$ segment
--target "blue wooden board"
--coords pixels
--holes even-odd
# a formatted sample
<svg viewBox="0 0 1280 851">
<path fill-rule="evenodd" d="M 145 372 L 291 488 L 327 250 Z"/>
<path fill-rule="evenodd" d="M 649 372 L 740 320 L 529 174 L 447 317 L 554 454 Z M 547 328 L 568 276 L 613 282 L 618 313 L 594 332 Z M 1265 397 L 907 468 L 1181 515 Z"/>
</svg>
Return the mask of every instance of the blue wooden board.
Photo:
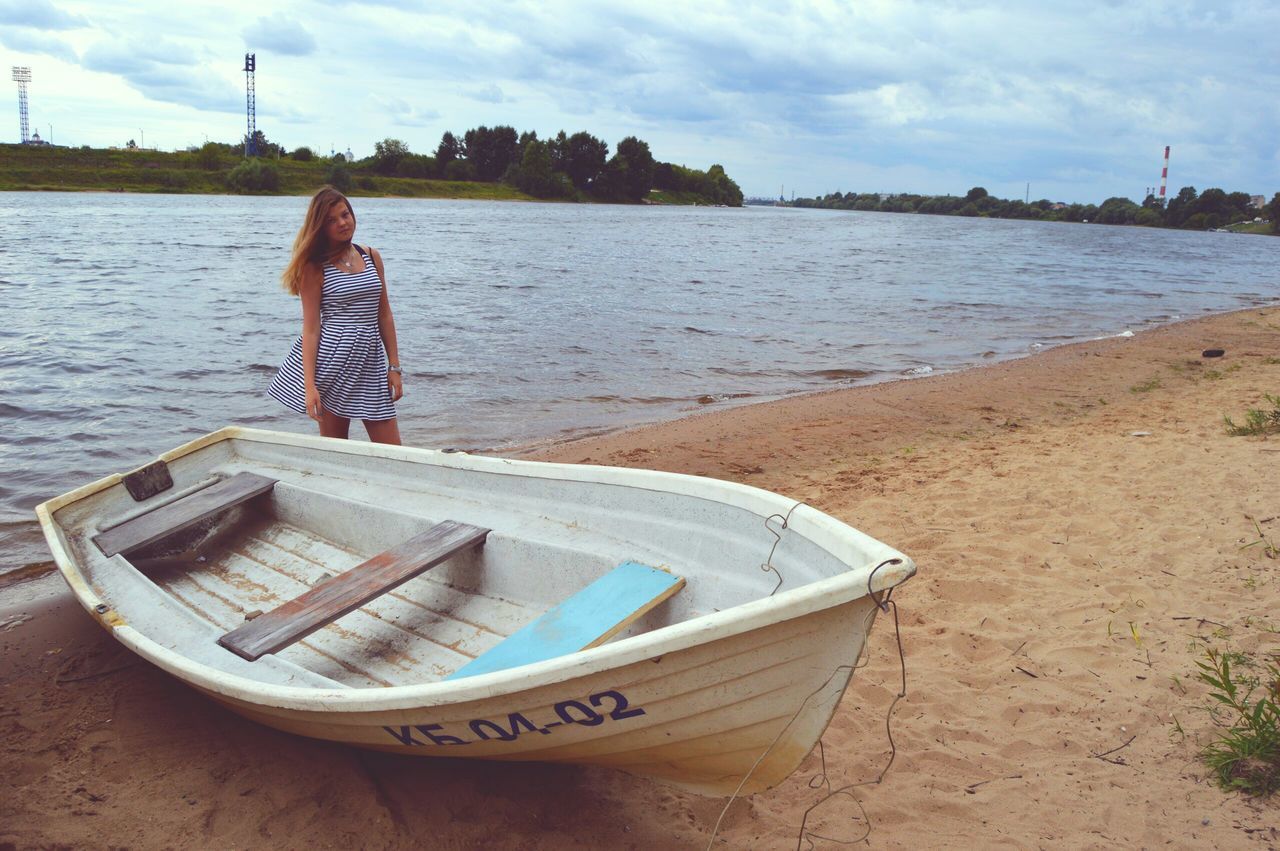
<svg viewBox="0 0 1280 851">
<path fill-rule="evenodd" d="M 573 653 L 592 646 L 611 635 L 619 626 L 628 622 L 676 592 L 684 583 L 683 578 L 634 562 L 625 562 L 444 679 L 457 679 L 516 667 Z"/>
</svg>

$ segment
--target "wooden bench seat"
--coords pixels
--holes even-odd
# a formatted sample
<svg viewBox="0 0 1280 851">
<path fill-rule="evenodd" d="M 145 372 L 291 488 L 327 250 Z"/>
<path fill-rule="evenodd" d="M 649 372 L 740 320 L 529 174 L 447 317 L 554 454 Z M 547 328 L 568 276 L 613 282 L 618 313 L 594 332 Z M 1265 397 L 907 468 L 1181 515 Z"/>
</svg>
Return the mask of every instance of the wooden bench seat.
<svg viewBox="0 0 1280 851">
<path fill-rule="evenodd" d="M 512 668 L 569 654 L 601 644 L 680 590 L 686 582 L 683 578 L 634 562 L 625 562 L 445 678 L 451 680 Z"/>
<path fill-rule="evenodd" d="M 187 528 L 273 489 L 277 480 L 249 472 L 242 472 L 136 517 L 93 537 L 93 541 L 107 557 L 128 553 L 183 529 Z"/>
<path fill-rule="evenodd" d="M 247 660 L 254 661 L 264 655 L 277 652 L 437 565 L 459 552 L 483 543 L 490 530 L 451 521 L 443 521 L 413 538 L 313 587 L 297 597 L 223 635 L 217 643 Z"/>
</svg>

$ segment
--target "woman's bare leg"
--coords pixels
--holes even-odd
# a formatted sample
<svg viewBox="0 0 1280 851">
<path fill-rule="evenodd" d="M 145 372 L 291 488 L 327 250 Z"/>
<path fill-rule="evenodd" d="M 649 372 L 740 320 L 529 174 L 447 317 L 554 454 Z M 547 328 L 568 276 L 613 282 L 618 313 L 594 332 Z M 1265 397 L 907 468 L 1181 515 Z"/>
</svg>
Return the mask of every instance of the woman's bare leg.
<svg viewBox="0 0 1280 851">
<path fill-rule="evenodd" d="M 347 439 L 349 435 L 350 420 L 323 409 L 319 423 L 321 436 Z"/>
<path fill-rule="evenodd" d="M 380 421 L 364 420 L 365 427 L 371 441 L 377 443 L 401 445 L 401 440 L 398 428 L 398 420 L 394 418 Z"/>
</svg>

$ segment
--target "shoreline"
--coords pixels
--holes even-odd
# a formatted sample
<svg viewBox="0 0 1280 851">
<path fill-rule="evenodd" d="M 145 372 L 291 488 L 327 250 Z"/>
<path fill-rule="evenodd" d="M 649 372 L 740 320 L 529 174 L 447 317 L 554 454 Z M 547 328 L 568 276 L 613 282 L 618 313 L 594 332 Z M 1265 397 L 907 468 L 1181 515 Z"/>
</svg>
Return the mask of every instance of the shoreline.
<svg viewBox="0 0 1280 851">
<path fill-rule="evenodd" d="M 645 467 L 733 479 L 800 499 L 913 556 L 921 572 L 895 594 L 907 664 L 907 695 L 892 712 L 896 759 L 882 782 L 830 800 L 809 819 L 822 835 L 853 840 L 871 828 L 870 842 L 893 849 L 950 845 L 1260 847 L 1280 844 L 1278 800 L 1254 802 L 1213 787 L 1196 753 L 1215 733 L 1195 666 L 1208 648 L 1280 654 L 1280 560 L 1268 558 L 1258 538 L 1280 544 L 1280 508 L 1275 500 L 1280 440 L 1226 436 L 1222 421 L 1280 392 L 1280 305 L 1196 317 L 1115 338 L 1062 345 L 1025 357 L 946 374 L 828 390 L 689 416 L 530 451 L 524 457 Z M 280 734 L 237 717 L 143 664 L 97 628 L 66 591 L 17 607 L 0 593 L 0 678 L 6 683 L 3 769 L 17 790 L 0 801 L 0 842 L 19 846 L 345 844 L 407 846 L 432 833 L 449 846 L 704 848 L 725 804 L 610 771 L 537 764 L 467 763 L 365 753 Z M 890 757 L 883 724 L 901 677 L 890 620 L 873 630 L 863 666 L 823 738 L 825 764 L 816 752 L 780 787 L 731 804 L 721 826 L 716 847 L 794 848 L 804 814 L 820 800 L 823 772 L 833 788 L 874 778 Z"/>
<path fill-rule="evenodd" d="M 1049 345 L 1034 351 L 1004 356 L 988 362 L 977 362 L 957 368 L 935 371 L 918 375 L 898 374 L 856 384 L 794 391 L 777 397 L 738 402 L 706 410 L 691 410 L 674 417 L 612 427 L 604 427 L 591 432 L 547 437 L 509 446 L 474 450 L 478 453 L 490 453 L 504 457 L 538 459 L 542 453 L 553 453 L 560 447 L 622 435 L 704 417 L 715 417 L 762 406 L 798 404 L 807 399 L 845 393 L 868 392 L 873 388 L 917 382 L 945 380 L 955 376 L 997 368 L 1007 364 L 1040 358 L 1061 350 L 1112 342 L 1121 342 L 1164 329 L 1254 311 L 1280 308 L 1279 300 L 1230 310 L 1208 312 L 1203 315 L 1157 323 L 1139 330 Z"/>
<path fill-rule="evenodd" d="M 441 200 L 504 203 L 521 203 L 615 206 L 626 207 L 722 207 L 728 209 L 743 209 L 746 205 L 738 208 L 692 202 L 685 204 L 671 202 L 645 201 L 630 203 L 614 201 L 557 199 L 526 196 L 516 190 L 511 192 L 522 197 L 485 197 L 480 193 L 449 195 L 410 195 L 373 192 L 354 187 L 342 193 L 351 198 L 378 198 L 398 200 L 419 200 L 432 201 Z M 37 186 L 14 188 L 0 188 L 0 193 L 24 193 L 47 194 L 53 193 L 123 195 L 164 195 L 177 197 L 190 196 L 223 197 L 279 197 L 306 198 L 314 194 L 315 188 L 296 193 L 290 192 L 175 192 L 166 187 L 154 191 L 133 189 L 114 189 L 90 186 L 72 187 Z M 483 187 L 496 185 L 478 182 L 477 185 Z"/>
<path fill-rule="evenodd" d="M 867 392 L 872 388 L 915 382 L 944 380 L 950 377 L 999 367 L 1006 364 L 1043 357 L 1059 350 L 1114 341 L 1122 341 L 1163 329 L 1261 309 L 1280 307 L 1280 303 L 1270 303 L 1165 322 L 1140 330 L 1052 345 L 1039 350 L 1009 356 L 986 363 L 975 363 L 955 369 L 920 375 L 894 375 L 864 383 L 819 389 L 800 390 L 777 397 L 734 403 L 708 410 L 691 410 L 674 417 L 597 428 L 567 435 L 553 435 L 511 445 L 458 450 L 472 453 L 533 460 L 560 460 L 558 450 L 575 445 L 617 437 L 622 439 L 631 434 L 704 417 L 715 417 L 759 406 L 802 404 L 807 399 L 836 394 Z M 51 559 L 26 563 L 0 572 L 0 607 L 9 589 L 39 580 L 57 571 Z M 442 199 L 447 200 L 481 200 L 477 199 Z"/>
</svg>

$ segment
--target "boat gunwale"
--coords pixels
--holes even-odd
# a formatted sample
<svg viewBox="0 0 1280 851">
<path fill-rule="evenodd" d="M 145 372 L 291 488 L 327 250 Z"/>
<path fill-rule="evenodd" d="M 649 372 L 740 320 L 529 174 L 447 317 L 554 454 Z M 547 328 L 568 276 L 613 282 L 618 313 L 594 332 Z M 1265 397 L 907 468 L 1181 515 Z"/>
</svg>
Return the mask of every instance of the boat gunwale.
<svg viewBox="0 0 1280 851">
<path fill-rule="evenodd" d="M 147 660 L 196 687 L 244 703 L 305 712 L 371 713 L 461 704 L 568 682 L 842 605 L 901 584 L 917 572 L 912 560 L 889 546 L 808 505 L 759 488 L 726 481 L 666 472 L 506 459 L 407 447 L 395 447 L 232 426 L 228 426 L 163 453 L 158 459 L 168 462 L 225 440 L 236 439 L 411 461 L 430 455 L 429 463 L 462 469 L 638 487 L 633 481 L 609 481 L 608 471 L 619 471 L 624 479 L 648 479 L 655 484 L 685 484 L 681 487 L 652 488 L 709 499 L 753 511 L 745 502 L 775 503 L 791 525 L 799 522 L 836 540 L 855 535 L 884 549 L 876 562 L 765 597 L 579 652 L 528 665 L 454 681 L 439 681 L 373 689 L 279 685 L 226 672 L 165 647 L 133 627 L 96 594 L 76 562 L 61 544 L 54 512 L 119 483 L 126 474 L 113 474 L 37 505 L 36 512 L 58 569 L 83 607 L 121 642 Z M 831 553 L 831 548 L 807 534 L 809 540 Z"/>
</svg>

